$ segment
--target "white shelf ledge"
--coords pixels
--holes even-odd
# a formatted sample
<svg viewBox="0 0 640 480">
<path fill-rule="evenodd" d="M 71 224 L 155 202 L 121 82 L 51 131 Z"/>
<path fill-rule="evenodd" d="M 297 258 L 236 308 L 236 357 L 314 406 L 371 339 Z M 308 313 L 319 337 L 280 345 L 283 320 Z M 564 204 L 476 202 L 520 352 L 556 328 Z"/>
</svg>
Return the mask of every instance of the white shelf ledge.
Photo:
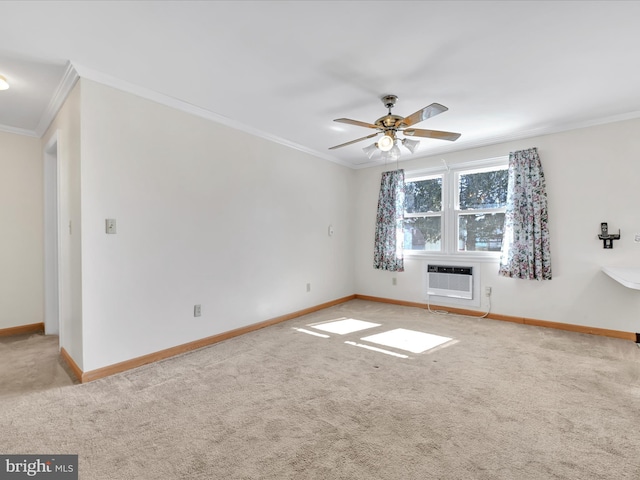
<svg viewBox="0 0 640 480">
<path fill-rule="evenodd" d="M 640 267 L 602 267 L 603 272 L 621 284 L 628 288 L 640 290 Z"/>
</svg>

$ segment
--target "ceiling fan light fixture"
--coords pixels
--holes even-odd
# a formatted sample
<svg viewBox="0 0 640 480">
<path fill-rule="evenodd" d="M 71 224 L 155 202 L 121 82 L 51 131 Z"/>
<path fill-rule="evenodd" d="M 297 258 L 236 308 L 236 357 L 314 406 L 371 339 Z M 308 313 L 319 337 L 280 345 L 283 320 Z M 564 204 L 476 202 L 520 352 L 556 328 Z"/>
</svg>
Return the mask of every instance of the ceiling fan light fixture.
<svg viewBox="0 0 640 480">
<path fill-rule="evenodd" d="M 384 152 L 388 152 L 394 147 L 395 141 L 390 135 L 386 134 L 377 142 L 377 148 Z"/>
<path fill-rule="evenodd" d="M 402 138 L 402 144 L 413 154 L 418 147 L 421 141 L 404 138 L 403 140 Z"/>
<path fill-rule="evenodd" d="M 382 160 L 398 160 L 402 154 L 400 147 L 401 142 L 413 155 L 421 142 L 405 137 L 421 137 L 452 141 L 457 140 L 462 134 L 451 132 L 413 128 L 414 125 L 427 119 L 447 111 L 447 107 L 437 103 L 433 103 L 415 112 L 407 117 L 403 117 L 393 114 L 391 110 L 395 105 L 398 96 L 392 95 L 385 95 L 381 99 L 388 110 L 388 114 L 371 123 L 345 118 L 338 118 L 333 121 L 376 130 L 375 133 L 328 148 L 330 150 L 345 147 L 382 134 L 378 142 L 362 149 L 368 158 L 372 160 L 376 148 L 381 151 Z M 398 138 L 398 133 L 402 133 L 402 138 Z"/>
<path fill-rule="evenodd" d="M 396 143 L 389 152 L 390 159 L 394 161 L 399 159 L 401 155 L 401 151 L 398 145 Z"/>
<path fill-rule="evenodd" d="M 10 86 L 6 78 L 2 75 L 0 75 L 0 90 L 5 90 L 9 89 Z"/>
<path fill-rule="evenodd" d="M 383 151 L 381 154 L 381 159 L 386 162 L 393 161 L 397 161 L 400 157 L 401 156 L 401 152 L 398 146 L 394 144 L 394 146 L 391 150 L 387 151 Z"/>
<path fill-rule="evenodd" d="M 377 151 L 378 149 L 376 142 L 364 148 L 363 149 L 364 152 L 368 157 L 370 160 Z"/>
</svg>

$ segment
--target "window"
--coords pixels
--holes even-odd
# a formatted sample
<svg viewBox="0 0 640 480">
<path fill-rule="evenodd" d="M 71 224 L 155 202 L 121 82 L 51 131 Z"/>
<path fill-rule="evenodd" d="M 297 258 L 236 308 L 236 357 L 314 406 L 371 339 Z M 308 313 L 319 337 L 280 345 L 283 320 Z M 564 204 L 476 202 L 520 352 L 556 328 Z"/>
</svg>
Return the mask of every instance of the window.
<svg viewBox="0 0 640 480">
<path fill-rule="evenodd" d="M 501 250 L 507 191 L 508 158 L 504 157 L 487 161 L 470 163 L 447 169 L 432 170 L 428 175 L 421 175 L 417 172 L 407 172 L 405 187 L 404 239 L 404 249 L 408 251 L 451 254 L 477 253 L 484 256 Z"/>
<path fill-rule="evenodd" d="M 419 178 L 405 181 L 405 194 L 404 235 L 404 250 L 418 250 L 441 251 L 442 225 L 442 192 L 443 174 L 429 177 Z"/>
</svg>

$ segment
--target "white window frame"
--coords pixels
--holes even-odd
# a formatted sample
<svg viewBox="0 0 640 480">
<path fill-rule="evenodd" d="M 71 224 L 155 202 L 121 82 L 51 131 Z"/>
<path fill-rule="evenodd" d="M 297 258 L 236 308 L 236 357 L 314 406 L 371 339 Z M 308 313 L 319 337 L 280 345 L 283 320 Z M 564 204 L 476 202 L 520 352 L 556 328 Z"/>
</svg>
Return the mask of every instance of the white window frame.
<svg viewBox="0 0 640 480">
<path fill-rule="evenodd" d="M 442 191 L 441 210 L 436 212 L 432 212 L 404 213 L 404 218 L 423 218 L 436 217 L 440 218 L 441 228 L 441 240 L 440 242 L 441 248 L 440 252 L 431 250 L 403 250 L 406 252 L 414 252 L 439 254 L 441 252 L 444 244 L 444 231 L 445 199 L 444 191 L 446 179 L 442 172 L 424 175 L 410 178 L 411 181 L 417 181 L 432 180 L 441 177 L 442 179 Z M 405 176 L 405 184 L 407 180 Z"/>
<path fill-rule="evenodd" d="M 441 167 L 435 167 L 418 170 L 405 171 L 405 181 L 415 181 L 427 179 L 442 175 L 443 179 L 442 186 L 442 212 L 423 215 L 427 216 L 434 216 L 441 215 L 441 251 L 421 250 L 404 250 L 404 257 L 437 258 L 443 260 L 448 258 L 452 260 L 469 259 L 480 261 L 499 261 L 500 252 L 477 251 L 458 251 L 458 218 L 460 214 L 469 213 L 469 210 L 459 210 L 458 181 L 460 174 L 478 173 L 492 170 L 497 167 L 508 168 L 508 156 L 493 158 L 456 164 L 449 166 L 445 164 Z M 504 212 L 506 208 L 483 209 L 473 210 L 478 213 L 489 213 Z M 424 216 L 411 214 L 407 216 Z"/>
</svg>

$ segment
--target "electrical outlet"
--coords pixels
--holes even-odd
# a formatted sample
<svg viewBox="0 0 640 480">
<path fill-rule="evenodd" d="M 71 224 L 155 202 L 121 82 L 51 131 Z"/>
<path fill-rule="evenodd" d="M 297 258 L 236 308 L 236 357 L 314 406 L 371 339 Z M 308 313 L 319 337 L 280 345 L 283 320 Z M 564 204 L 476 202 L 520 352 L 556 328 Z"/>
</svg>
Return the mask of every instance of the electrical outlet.
<svg viewBox="0 0 640 480">
<path fill-rule="evenodd" d="M 194 317 L 200 317 L 201 315 L 201 306 L 202 305 L 198 304 L 194 306 Z"/>
<path fill-rule="evenodd" d="M 392 279 L 392 285 L 396 286 L 397 284 L 397 279 L 398 278 L 394 277 Z"/>
<path fill-rule="evenodd" d="M 306 291 L 309 292 L 311 291 L 311 285 L 312 284 L 308 283 L 306 285 Z"/>
<path fill-rule="evenodd" d="M 640 233 L 636 233 L 634 237 L 634 242 L 636 243 L 640 243 Z"/>
<path fill-rule="evenodd" d="M 492 287 L 490 286 L 486 286 L 485 289 L 485 295 L 486 297 L 490 297 L 492 292 Z"/>
</svg>

